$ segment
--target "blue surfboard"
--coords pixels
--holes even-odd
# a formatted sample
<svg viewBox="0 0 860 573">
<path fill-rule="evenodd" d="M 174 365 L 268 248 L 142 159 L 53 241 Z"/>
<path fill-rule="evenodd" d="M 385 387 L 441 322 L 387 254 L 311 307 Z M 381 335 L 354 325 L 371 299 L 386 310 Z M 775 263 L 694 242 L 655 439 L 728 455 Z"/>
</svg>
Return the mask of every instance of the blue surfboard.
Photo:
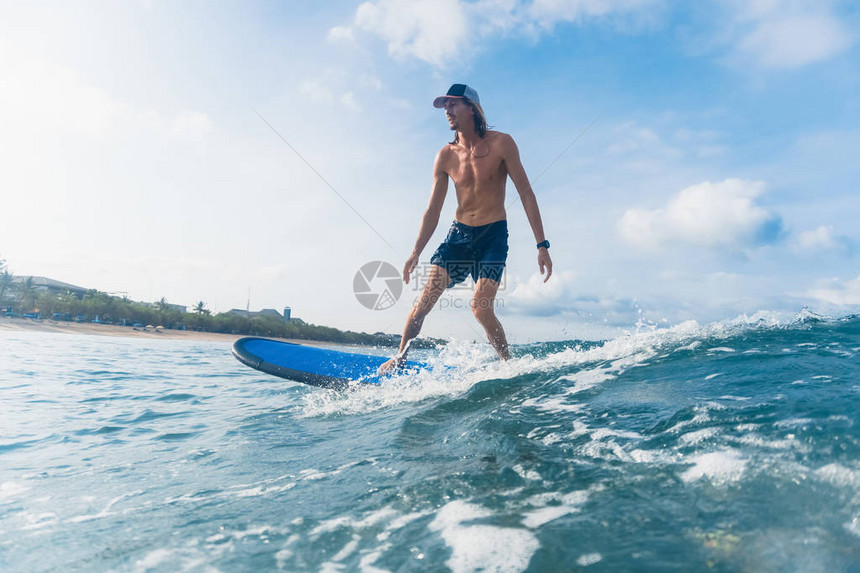
<svg viewBox="0 0 860 573">
<path fill-rule="evenodd" d="M 382 380 L 376 374 L 378 367 L 387 361 L 390 357 L 343 352 L 268 339 L 255 337 L 244 337 L 233 343 L 232 352 L 239 361 L 252 368 L 279 377 L 320 387 L 341 389 L 356 381 L 363 383 L 378 384 Z M 409 370 L 427 368 L 425 364 L 414 362 L 407 362 L 404 367 Z"/>
</svg>

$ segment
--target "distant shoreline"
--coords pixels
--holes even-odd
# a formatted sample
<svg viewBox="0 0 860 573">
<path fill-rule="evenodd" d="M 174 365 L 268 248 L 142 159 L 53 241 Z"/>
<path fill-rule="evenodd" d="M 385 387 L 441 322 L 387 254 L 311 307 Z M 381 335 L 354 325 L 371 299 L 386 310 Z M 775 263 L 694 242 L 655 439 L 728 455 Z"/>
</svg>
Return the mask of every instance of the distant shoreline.
<svg viewBox="0 0 860 573">
<path fill-rule="evenodd" d="M 193 341 L 210 341 L 231 343 L 247 335 L 238 335 L 219 333 L 164 329 L 157 331 L 151 328 L 145 330 L 128 326 L 70 322 L 45 319 L 38 320 L 19 318 L 12 318 L 0 316 L 0 332 L 13 331 L 24 331 L 108 336 L 113 337 L 186 340 Z M 332 342 L 298 339 L 279 339 L 311 346 L 328 346 L 341 344 Z"/>
</svg>

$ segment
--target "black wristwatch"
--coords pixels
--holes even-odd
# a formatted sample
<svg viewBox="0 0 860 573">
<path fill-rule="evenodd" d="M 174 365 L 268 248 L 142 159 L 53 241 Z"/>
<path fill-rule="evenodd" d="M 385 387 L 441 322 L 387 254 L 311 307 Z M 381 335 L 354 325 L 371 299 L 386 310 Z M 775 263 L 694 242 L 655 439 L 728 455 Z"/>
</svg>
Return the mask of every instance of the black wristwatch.
<svg viewBox="0 0 860 573">
<path fill-rule="evenodd" d="M 550 242 L 547 240 L 545 240 L 537 244 L 537 248 L 539 249 L 539 248 L 543 247 L 548 249 L 550 246 Z"/>
</svg>

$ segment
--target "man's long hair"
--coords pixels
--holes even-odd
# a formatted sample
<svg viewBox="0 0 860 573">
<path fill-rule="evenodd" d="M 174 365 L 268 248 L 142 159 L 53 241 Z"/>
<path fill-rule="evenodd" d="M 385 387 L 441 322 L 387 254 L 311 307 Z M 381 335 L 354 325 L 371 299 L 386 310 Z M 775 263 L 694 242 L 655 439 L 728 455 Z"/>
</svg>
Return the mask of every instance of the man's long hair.
<svg viewBox="0 0 860 573">
<path fill-rule="evenodd" d="M 491 126 L 488 126 L 485 116 L 480 104 L 472 101 L 467 98 L 463 98 L 464 102 L 471 106 L 473 111 L 475 131 L 481 139 L 484 137 Z M 459 144 L 459 132 L 455 132 L 455 137 L 451 144 Z"/>
</svg>

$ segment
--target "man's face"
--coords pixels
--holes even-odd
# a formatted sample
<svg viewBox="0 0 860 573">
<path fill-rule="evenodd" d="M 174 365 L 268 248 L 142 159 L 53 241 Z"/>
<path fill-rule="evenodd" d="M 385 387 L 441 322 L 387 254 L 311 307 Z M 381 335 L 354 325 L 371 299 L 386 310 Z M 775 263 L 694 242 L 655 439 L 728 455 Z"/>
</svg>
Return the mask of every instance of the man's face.
<svg viewBox="0 0 860 573">
<path fill-rule="evenodd" d="M 462 98 L 448 98 L 445 103 L 446 116 L 449 122 L 449 127 L 453 130 L 457 130 L 461 127 L 467 125 L 472 125 L 474 121 L 472 107 L 466 103 Z"/>
</svg>

